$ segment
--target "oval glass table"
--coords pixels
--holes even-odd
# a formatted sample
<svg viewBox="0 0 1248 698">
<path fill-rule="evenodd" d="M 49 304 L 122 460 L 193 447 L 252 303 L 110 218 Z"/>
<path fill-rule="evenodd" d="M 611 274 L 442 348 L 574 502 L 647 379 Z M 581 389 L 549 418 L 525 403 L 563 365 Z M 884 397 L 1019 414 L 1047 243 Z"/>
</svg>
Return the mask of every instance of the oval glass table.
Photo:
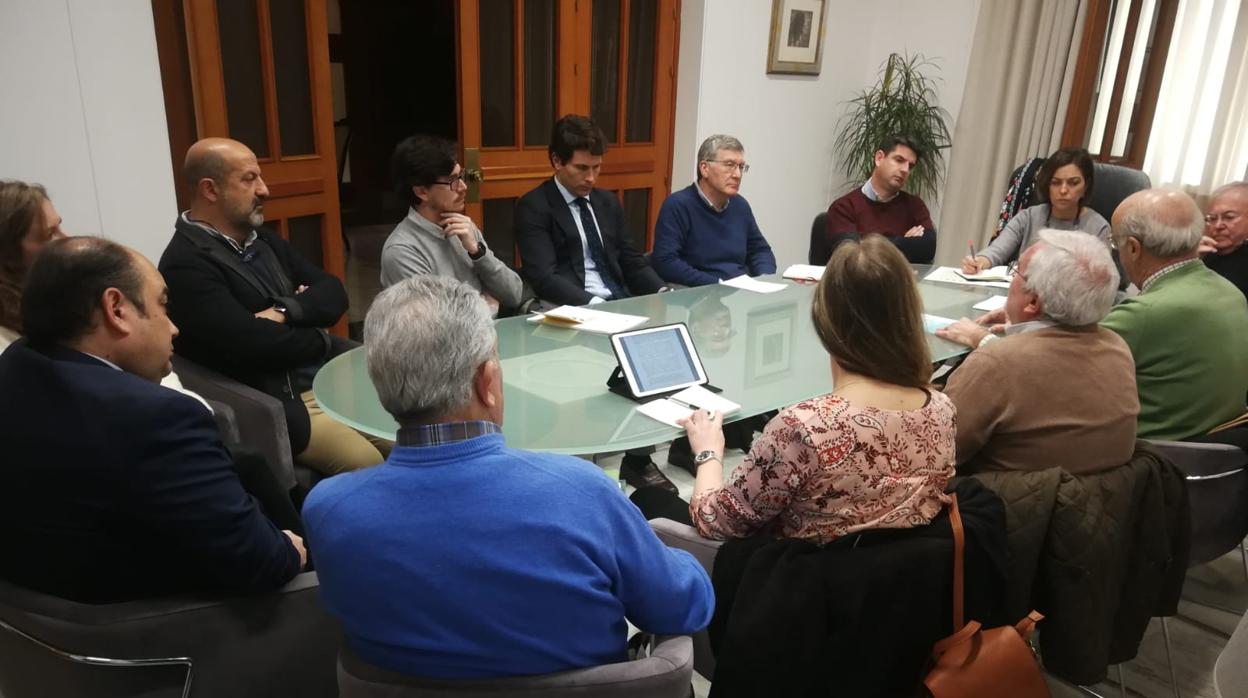
<svg viewBox="0 0 1248 698">
<path fill-rule="evenodd" d="M 723 396 L 743 406 L 729 421 L 777 409 L 832 391 L 830 361 L 809 319 L 814 287 L 770 276 L 761 278 L 786 284 L 782 292 L 763 294 L 720 285 L 691 288 L 594 305 L 595 309 L 648 317 L 642 327 L 682 322 L 688 325 L 711 384 L 723 389 Z M 587 455 L 626 450 L 669 441 L 684 433 L 637 412 L 637 402 L 607 391 L 606 382 L 617 363 L 607 336 L 529 322 L 523 316 L 496 321 L 504 388 L 504 434 L 510 447 L 557 453 Z M 393 440 L 398 425 L 381 406 L 367 374 L 363 347 L 345 353 L 326 363 L 317 374 L 312 388 L 325 413 L 363 432 Z M 1005 295 L 1006 290 L 920 281 L 930 268 L 916 264 L 925 313 L 954 319 L 979 314 L 970 306 L 992 295 Z M 967 348 L 927 334 L 934 363 L 965 353 Z"/>
</svg>

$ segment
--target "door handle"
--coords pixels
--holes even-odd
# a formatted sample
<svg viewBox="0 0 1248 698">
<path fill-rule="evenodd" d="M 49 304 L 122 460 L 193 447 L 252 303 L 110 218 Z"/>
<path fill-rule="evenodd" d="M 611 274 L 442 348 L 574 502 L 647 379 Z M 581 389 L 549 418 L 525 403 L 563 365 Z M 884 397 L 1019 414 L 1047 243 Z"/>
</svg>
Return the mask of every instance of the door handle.
<svg viewBox="0 0 1248 698">
<path fill-rule="evenodd" d="M 466 197 L 466 203 L 480 203 L 480 183 L 484 178 L 480 168 L 478 148 L 465 148 L 463 168 L 464 179 L 468 186 Z"/>
</svg>

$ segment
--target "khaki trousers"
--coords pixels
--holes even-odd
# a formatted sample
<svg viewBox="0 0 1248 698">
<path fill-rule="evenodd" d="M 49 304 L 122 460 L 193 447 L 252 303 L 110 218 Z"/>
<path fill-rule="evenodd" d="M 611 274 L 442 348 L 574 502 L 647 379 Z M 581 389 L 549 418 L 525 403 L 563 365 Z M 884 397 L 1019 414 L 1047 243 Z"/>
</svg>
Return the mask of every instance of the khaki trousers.
<svg viewBox="0 0 1248 698">
<path fill-rule="evenodd" d="M 377 465 L 384 461 L 393 446 L 392 442 L 381 438 L 363 434 L 324 413 L 317 402 L 312 390 L 306 390 L 301 396 L 310 418 L 311 431 L 308 445 L 294 460 L 327 476 Z"/>
</svg>

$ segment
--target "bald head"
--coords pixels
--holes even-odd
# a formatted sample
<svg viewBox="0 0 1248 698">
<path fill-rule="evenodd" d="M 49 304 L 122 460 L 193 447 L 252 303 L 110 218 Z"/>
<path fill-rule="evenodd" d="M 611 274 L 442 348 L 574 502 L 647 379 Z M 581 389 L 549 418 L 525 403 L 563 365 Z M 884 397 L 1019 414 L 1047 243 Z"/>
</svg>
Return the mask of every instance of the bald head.
<svg viewBox="0 0 1248 698">
<path fill-rule="evenodd" d="M 184 176 L 192 187 L 193 195 L 191 217 L 209 224 L 221 232 L 243 242 L 253 229 L 264 223 L 263 204 L 268 195 L 255 154 L 245 144 L 226 138 L 205 138 L 192 145 L 188 150 L 183 169 Z"/>
<path fill-rule="evenodd" d="M 1165 188 L 1154 188 L 1134 193 L 1123 200 L 1113 214 L 1112 231 L 1121 248 L 1123 239 L 1132 238 L 1138 240 L 1144 252 L 1159 259 L 1177 259 L 1195 255 L 1203 230 L 1203 217 L 1195 202 L 1186 194 L 1178 190 Z"/>
</svg>

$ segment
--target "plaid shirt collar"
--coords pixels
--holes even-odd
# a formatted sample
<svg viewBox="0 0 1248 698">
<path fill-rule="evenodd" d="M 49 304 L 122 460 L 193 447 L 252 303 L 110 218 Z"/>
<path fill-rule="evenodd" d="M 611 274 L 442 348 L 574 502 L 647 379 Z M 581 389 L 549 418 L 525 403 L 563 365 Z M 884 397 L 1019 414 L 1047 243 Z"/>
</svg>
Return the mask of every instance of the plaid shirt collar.
<svg viewBox="0 0 1248 698">
<path fill-rule="evenodd" d="M 474 421 L 442 423 L 403 427 L 398 430 L 396 440 L 397 446 L 433 446 L 460 442 L 492 434 L 501 434 L 501 428 L 494 422 L 480 420 Z"/>
<path fill-rule="evenodd" d="M 1140 291 L 1144 293 L 1162 277 L 1167 274 L 1190 264 L 1202 261 L 1197 257 L 1173 263 L 1162 268 L 1155 272 L 1143 281 Z"/>
<path fill-rule="evenodd" d="M 254 229 L 242 245 L 232 238 L 223 234 L 210 225 L 204 222 L 189 218 L 189 211 L 182 212 L 182 218 L 189 224 L 197 227 L 219 240 L 223 241 L 227 244 L 239 255 L 243 255 L 246 251 L 258 238 L 258 234 Z"/>
</svg>

